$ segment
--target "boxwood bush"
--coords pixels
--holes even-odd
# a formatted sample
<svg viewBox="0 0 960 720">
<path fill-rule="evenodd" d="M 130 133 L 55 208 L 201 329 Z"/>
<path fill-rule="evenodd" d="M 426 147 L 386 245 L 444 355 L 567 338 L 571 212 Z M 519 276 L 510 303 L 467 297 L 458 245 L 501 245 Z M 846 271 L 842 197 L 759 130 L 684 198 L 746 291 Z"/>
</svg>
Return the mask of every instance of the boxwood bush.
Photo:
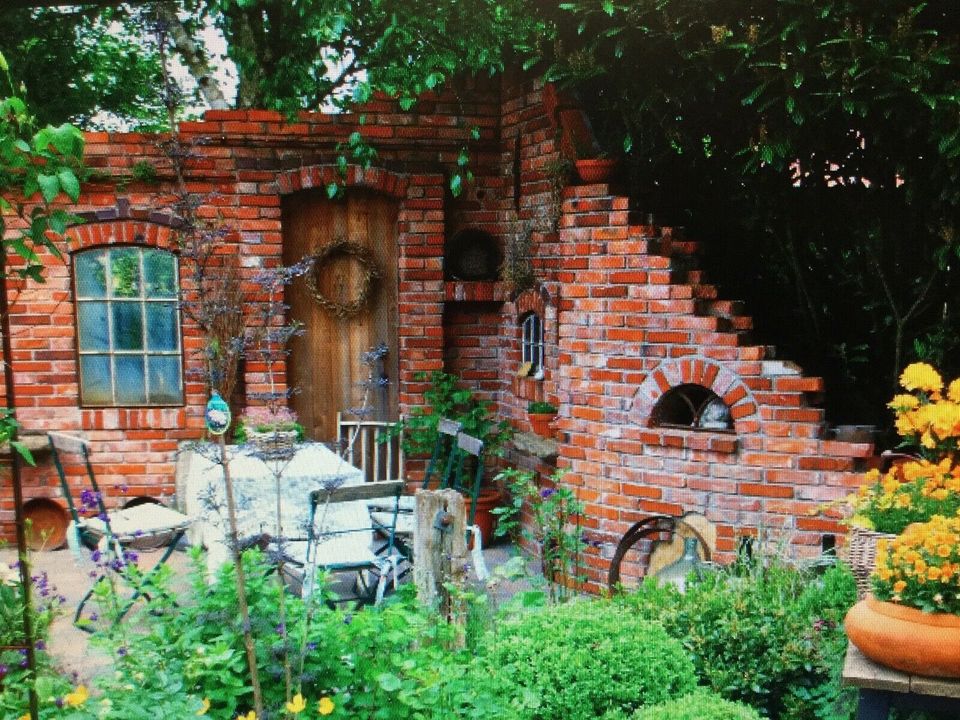
<svg viewBox="0 0 960 720">
<path fill-rule="evenodd" d="M 685 595 L 651 580 L 621 600 L 629 613 L 661 622 L 669 634 L 681 642 L 693 661 L 701 682 L 728 699 L 746 702 L 772 720 L 840 720 L 853 717 L 853 693 L 840 687 L 839 680 L 846 644 L 841 620 L 855 600 L 855 584 L 849 571 L 839 566 L 827 570 L 822 576 L 776 564 L 731 567 L 706 577 L 702 582 L 688 584 Z"/>
<path fill-rule="evenodd" d="M 760 720 L 760 715 L 750 706 L 729 701 L 713 693 L 706 691 L 699 691 L 680 698 L 656 705 L 646 706 L 635 713 L 632 720 Z"/>
<path fill-rule="evenodd" d="M 623 605 L 600 600 L 577 602 L 524 613 L 502 622 L 489 638 L 487 662 L 491 675 L 500 675 L 513 685 L 511 702 L 527 720 L 585 720 L 599 717 L 610 711 L 631 712 L 642 705 L 661 702 L 691 691 L 696 684 L 693 664 L 678 641 L 669 637 L 659 624 L 642 618 Z"/>
</svg>

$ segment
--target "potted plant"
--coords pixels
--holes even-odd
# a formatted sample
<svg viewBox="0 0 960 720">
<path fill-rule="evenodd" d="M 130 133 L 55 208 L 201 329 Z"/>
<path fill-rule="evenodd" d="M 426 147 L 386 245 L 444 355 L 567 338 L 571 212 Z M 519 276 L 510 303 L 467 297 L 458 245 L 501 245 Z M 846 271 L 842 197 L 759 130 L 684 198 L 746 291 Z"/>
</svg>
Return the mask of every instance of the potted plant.
<svg viewBox="0 0 960 720">
<path fill-rule="evenodd" d="M 583 183 L 603 183 L 609 181 L 618 164 L 618 160 L 607 156 L 606 152 L 602 151 L 596 140 L 592 137 L 576 137 L 575 142 L 575 147 L 577 158 L 574 163 L 575 167 L 580 178 Z"/>
<path fill-rule="evenodd" d="M 862 486 L 844 500 L 850 517 L 849 557 L 862 597 L 868 589 L 877 551 L 877 540 L 891 540 L 913 523 L 926 522 L 936 515 L 953 516 L 960 510 L 960 479 L 952 475 L 960 426 L 955 429 L 952 418 L 960 412 L 960 380 L 952 382 L 946 396 L 942 397 L 943 383 L 936 371 L 929 365 L 917 363 L 907 367 L 901 377 L 901 385 L 911 392 L 896 395 L 889 404 L 896 414 L 896 426 L 905 446 L 916 447 L 917 456 L 906 456 L 883 473 L 876 469 L 869 471 Z"/>
<path fill-rule="evenodd" d="M 528 418 L 533 432 L 542 437 L 551 437 L 552 433 L 550 425 L 556 416 L 557 412 L 557 408 L 550 403 L 542 401 L 534 401 L 529 403 L 527 410 L 528 414 Z"/>
<path fill-rule="evenodd" d="M 874 597 L 865 598 L 851 610 L 845 623 L 850 640 L 873 660 L 907 672 L 940 676 L 960 676 L 960 596 L 956 591 L 960 569 L 960 476 L 955 471 L 960 441 L 960 378 L 950 383 L 944 396 L 944 383 L 934 368 L 924 363 L 914 363 L 905 369 L 899 381 L 908 392 L 896 395 L 889 404 L 896 414 L 896 427 L 905 444 L 916 447 L 917 456 L 891 468 L 884 476 L 873 470 L 868 477 L 872 480 L 855 495 L 853 524 L 890 534 L 876 540 L 875 565 L 871 578 Z"/>
<path fill-rule="evenodd" d="M 274 455 L 292 450 L 293 446 L 304 439 L 304 427 L 299 424 L 297 414 L 287 407 L 277 407 L 259 406 L 246 409 L 238 420 L 234 433 L 235 440 L 240 444 L 250 444 L 258 451 L 266 455 Z"/>
<path fill-rule="evenodd" d="M 412 409 L 411 413 L 391 428 L 390 435 L 402 433 L 404 453 L 409 457 L 428 457 L 437 443 L 439 419 L 444 418 L 459 422 L 463 433 L 481 439 L 484 444 L 484 455 L 499 457 L 512 432 L 509 422 L 495 420 L 488 403 L 460 385 L 460 379 L 456 375 L 437 370 L 428 375 L 419 372 L 415 378 L 421 382 L 429 380 L 430 384 L 424 393 L 425 404 Z M 485 485 L 478 496 L 475 523 L 481 527 L 485 546 L 492 538 L 496 520 L 491 511 L 501 502 L 500 488 L 495 485 Z M 462 469 L 461 487 L 468 487 L 474 468 L 465 463 Z M 437 467 L 446 467 L 446 456 L 437 459 Z M 466 496 L 467 512 L 469 517 L 471 498 Z"/>
</svg>

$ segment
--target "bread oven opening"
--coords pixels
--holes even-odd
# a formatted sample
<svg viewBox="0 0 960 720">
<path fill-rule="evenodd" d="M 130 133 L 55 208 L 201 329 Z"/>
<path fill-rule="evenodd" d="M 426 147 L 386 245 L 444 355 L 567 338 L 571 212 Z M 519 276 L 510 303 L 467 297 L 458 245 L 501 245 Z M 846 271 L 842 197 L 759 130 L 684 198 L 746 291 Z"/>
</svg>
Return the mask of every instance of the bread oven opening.
<svg viewBox="0 0 960 720">
<path fill-rule="evenodd" d="M 661 397 L 654 407 L 651 420 L 653 426 L 722 431 L 732 431 L 734 427 L 730 409 L 716 393 L 701 385 L 689 383 L 673 387 Z"/>
</svg>

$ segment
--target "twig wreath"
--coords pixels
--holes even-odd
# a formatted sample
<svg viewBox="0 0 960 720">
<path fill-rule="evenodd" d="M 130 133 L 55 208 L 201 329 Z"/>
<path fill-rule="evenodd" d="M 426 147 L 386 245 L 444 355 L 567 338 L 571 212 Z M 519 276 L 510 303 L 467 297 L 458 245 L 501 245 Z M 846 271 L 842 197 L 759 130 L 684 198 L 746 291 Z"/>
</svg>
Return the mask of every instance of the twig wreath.
<svg viewBox="0 0 960 720">
<path fill-rule="evenodd" d="M 313 265 L 311 272 L 307 273 L 306 280 L 310 292 L 319 305 L 339 318 L 345 318 L 357 314 L 368 304 L 374 288 L 374 281 L 380 278 L 381 274 L 368 248 L 344 238 L 337 238 L 319 249 L 310 258 Z M 350 301 L 335 300 L 328 297 L 320 290 L 318 280 L 323 271 L 333 260 L 344 257 L 351 258 L 361 267 L 359 290 Z"/>
</svg>

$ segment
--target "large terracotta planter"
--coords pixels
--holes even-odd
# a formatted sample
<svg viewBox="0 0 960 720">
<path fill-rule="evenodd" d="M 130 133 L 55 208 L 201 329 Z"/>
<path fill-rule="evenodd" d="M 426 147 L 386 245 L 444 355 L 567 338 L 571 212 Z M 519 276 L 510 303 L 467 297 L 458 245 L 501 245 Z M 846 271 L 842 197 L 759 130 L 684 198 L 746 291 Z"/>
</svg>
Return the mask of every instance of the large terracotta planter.
<svg viewBox="0 0 960 720">
<path fill-rule="evenodd" d="M 474 522 L 480 529 L 483 547 L 488 547 L 493 540 L 497 517 L 492 513 L 493 509 L 500 506 L 501 498 L 500 490 L 494 486 L 487 488 L 481 488 L 477 500 L 477 507 Z M 465 509 L 469 519 L 471 500 L 470 496 L 465 496 Z"/>
<path fill-rule="evenodd" d="M 892 603 L 879 601 L 871 597 L 857 603 L 846 616 L 845 627 L 849 639 L 869 658 L 880 664 L 912 674 L 939 677 L 960 677 L 960 616 L 942 613 L 925 613 L 915 609 Z"/>
</svg>

